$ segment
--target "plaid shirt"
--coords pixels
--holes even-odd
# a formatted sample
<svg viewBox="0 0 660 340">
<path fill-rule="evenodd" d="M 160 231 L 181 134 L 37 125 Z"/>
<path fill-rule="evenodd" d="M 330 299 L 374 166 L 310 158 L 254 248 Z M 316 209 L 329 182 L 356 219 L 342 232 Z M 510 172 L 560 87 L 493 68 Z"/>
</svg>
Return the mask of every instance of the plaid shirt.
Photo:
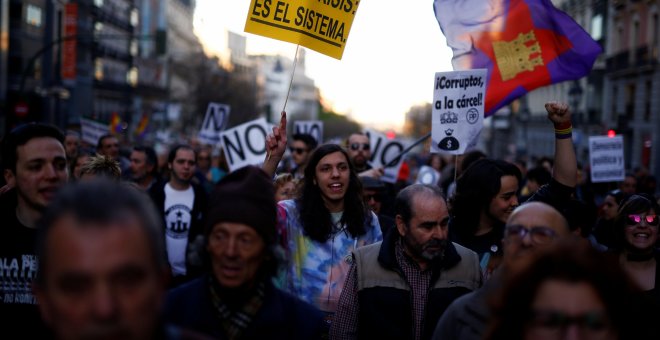
<svg viewBox="0 0 660 340">
<path fill-rule="evenodd" d="M 404 253 L 401 239 L 396 244 L 395 249 L 396 259 L 398 264 L 404 275 L 406 280 L 410 286 L 412 294 L 412 315 L 414 328 L 414 339 L 420 339 L 422 334 L 425 311 L 432 273 L 430 269 L 422 271 L 416 262 Z M 357 275 L 357 268 L 355 262 L 351 267 L 342 292 L 339 302 L 338 307 L 333 320 L 330 332 L 330 339 L 357 339 L 359 320 L 359 309 Z"/>
</svg>

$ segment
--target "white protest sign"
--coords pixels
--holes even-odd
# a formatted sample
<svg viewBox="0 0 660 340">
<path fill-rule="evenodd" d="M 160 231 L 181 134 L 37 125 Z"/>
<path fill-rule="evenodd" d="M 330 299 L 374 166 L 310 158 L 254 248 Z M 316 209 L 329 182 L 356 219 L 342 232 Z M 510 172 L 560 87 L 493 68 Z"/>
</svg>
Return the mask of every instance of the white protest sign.
<svg viewBox="0 0 660 340">
<path fill-rule="evenodd" d="M 403 156 L 397 158 L 403 150 L 410 146 L 411 142 L 398 139 L 388 139 L 385 134 L 366 128 L 365 133 L 369 138 L 370 143 L 371 157 L 369 161 L 372 167 L 377 168 L 382 167 L 384 170 L 384 175 L 380 178 L 383 182 L 390 183 L 396 183 L 399 171 L 403 161 Z"/>
<path fill-rule="evenodd" d="M 589 147 L 591 174 L 591 181 L 595 183 L 598 182 L 604 182 L 623 181 L 625 176 L 624 151 L 624 143 L 622 135 L 617 135 L 613 137 L 601 136 L 589 136 Z"/>
<path fill-rule="evenodd" d="M 437 185 L 441 178 L 441 174 L 429 165 L 425 165 L 420 167 L 415 184 L 420 184 Z"/>
<path fill-rule="evenodd" d="M 109 128 L 108 124 L 99 123 L 93 120 L 80 117 L 81 130 L 82 134 L 81 139 L 85 142 L 95 147 L 98 143 L 98 140 L 104 135 L 109 134 Z"/>
<path fill-rule="evenodd" d="M 198 135 L 198 138 L 203 144 L 216 145 L 220 142 L 220 134 L 226 127 L 230 110 L 230 106 L 225 104 L 210 102 L 207 108 L 206 114 Z"/>
<path fill-rule="evenodd" d="M 234 171 L 242 167 L 249 165 L 256 165 L 262 163 L 266 154 L 265 140 L 270 127 L 264 118 L 260 118 L 255 120 L 245 123 L 228 130 L 221 132 L 220 139 L 230 171 Z"/>
<path fill-rule="evenodd" d="M 445 153 L 459 155 L 475 147 L 483 125 L 487 70 L 483 69 L 446 72 L 435 73 L 434 100 L 432 111 L 432 134 L 431 153 Z"/>
<path fill-rule="evenodd" d="M 318 144 L 322 144 L 323 136 L 323 121 L 313 121 L 295 121 L 294 126 L 294 134 L 308 134 L 314 137 Z"/>
</svg>

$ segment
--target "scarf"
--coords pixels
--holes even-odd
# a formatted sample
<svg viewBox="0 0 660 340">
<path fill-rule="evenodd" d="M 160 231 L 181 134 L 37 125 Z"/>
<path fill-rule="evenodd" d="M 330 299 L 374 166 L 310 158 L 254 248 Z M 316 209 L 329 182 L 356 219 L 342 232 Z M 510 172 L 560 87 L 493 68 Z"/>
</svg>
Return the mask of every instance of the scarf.
<svg viewBox="0 0 660 340">
<path fill-rule="evenodd" d="M 265 293 L 265 285 L 263 281 L 258 282 L 253 289 L 248 291 L 249 297 L 236 306 L 230 306 L 221 296 L 221 288 L 219 284 L 212 275 L 209 278 L 209 285 L 212 302 L 225 334 L 229 340 L 233 340 L 240 339 L 243 334 L 248 327 L 263 304 Z"/>
</svg>

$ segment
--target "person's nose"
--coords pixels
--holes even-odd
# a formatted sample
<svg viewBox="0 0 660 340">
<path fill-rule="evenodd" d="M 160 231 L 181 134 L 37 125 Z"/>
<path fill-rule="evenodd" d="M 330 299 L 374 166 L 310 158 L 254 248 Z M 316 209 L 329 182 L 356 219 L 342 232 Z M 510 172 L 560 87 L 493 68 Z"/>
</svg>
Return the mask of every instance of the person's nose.
<svg viewBox="0 0 660 340">
<path fill-rule="evenodd" d="M 109 319 L 116 317 L 118 309 L 117 303 L 112 291 L 112 288 L 108 285 L 100 285 L 94 292 L 93 301 L 92 312 L 95 318 L 102 320 Z"/>
</svg>

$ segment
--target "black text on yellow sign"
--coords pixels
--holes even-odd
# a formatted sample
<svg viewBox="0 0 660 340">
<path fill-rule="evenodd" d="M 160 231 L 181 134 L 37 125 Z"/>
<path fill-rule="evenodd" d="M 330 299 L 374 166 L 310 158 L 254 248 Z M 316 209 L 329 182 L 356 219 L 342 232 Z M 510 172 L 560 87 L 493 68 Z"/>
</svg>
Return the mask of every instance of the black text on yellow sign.
<svg viewBox="0 0 660 340">
<path fill-rule="evenodd" d="M 252 0 L 246 20 L 245 31 L 256 34 L 301 45 L 337 59 L 341 59 L 352 23 L 359 4 L 359 0 Z"/>
</svg>

